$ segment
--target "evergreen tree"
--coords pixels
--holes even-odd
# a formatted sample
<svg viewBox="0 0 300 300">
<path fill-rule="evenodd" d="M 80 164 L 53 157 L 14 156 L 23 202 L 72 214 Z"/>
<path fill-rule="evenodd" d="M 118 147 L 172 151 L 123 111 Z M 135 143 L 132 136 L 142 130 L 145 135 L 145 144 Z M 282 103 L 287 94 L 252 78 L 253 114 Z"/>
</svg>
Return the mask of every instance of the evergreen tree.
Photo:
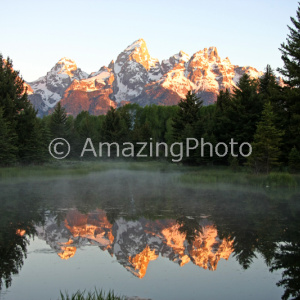
<svg viewBox="0 0 300 300">
<path fill-rule="evenodd" d="M 50 122 L 49 127 L 50 125 L 50 131 L 53 138 L 66 138 L 70 135 L 71 127 L 70 122 L 68 122 L 68 119 L 67 114 L 65 108 L 62 107 L 60 102 L 58 102 L 58 103 L 55 107 L 54 111 L 51 115 Z"/>
<path fill-rule="evenodd" d="M 26 91 L 24 89 L 24 82 L 17 71 L 14 71 L 11 59 L 7 58 L 5 61 L 0 53 L 0 105 L 3 109 L 3 116 L 11 125 L 13 129 L 16 125 L 19 113 L 20 112 L 29 105 Z"/>
<path fill-rule="evenodd" d="M 264 108 L 260 122 L 258 123 L 256 132 L 254 136 L 254 141 L 252 144 L 253 151 L 251 155 L 248 160 L 250 165 L 257 173 L 262 172 L 269 173 L 272 167 L 279 165 L 278 161 L 280 154 L 280 148 L 283 132 L 275 127 L 274 120 L 274 116 L 270 102 L 267 102 L 264 107 Z"/>
<path fill-rule="evenodd" d="M 221 90 L 217 98 L 217 104 L 216 106 L 218 111 L 223 112 L 225 111 L 228 106 L 229 106 L 232 99 L 230 93 L 228 89 L 224 90 L 226 91 Z"/>
<path fill-rule="evenodd" d="M 203 104 L 202 100 L 190 91 L 186 94 L 186 99 L 181 99 L 178 105 L 179 109 L 177 113 L 173 119 L 172 127 L 173 137 L 173 142 L 182 142 L 184 151 L 183 152 L 183 158 L 182 162 L 188 164 L 192 164 L 196 163 L 197 157 L 197 152 L 194 150 L 190 151 L 189 156 L 187 158 L 186 147 L 186 138 L 199 138 L 202 132 L 202 126 L 200 114 L 200 110 Z M 175 152 L 178 153 L 179 149 L 176 149 Z"/>
<path fill-rule="evenodd" d="M 99 143 L 100 139 L 99 133 L 101 129 L 100 124 L 99 117 L 90 115 L 88 111 L 83 111 L 79 113 L 74 121 L 74 131 L 71 138 L 72 142 L 72 148 L 71 152 L 74 156 L 79 157 L 87 138 L 91 139 L 93 144 L 96 145 Z M 85 154 L 85 157 L 94 157 L 94 155 L 91 151 Z"/>
<path fill-rule="evenodd" d="M 103 135 L 103 140 L 110 143 L 113 142 L 117 142 L 121 144 L 122 143 L 127 141 L 128 132 L 129 128 L 128 129 L 129 124 L 122 116 L 119 111 L 112 107 L 111 108 L 107 113 L 104 120 L 102 129 Z"/>
<path fill-rule="evenodd" d="M 145 123 L 139 126 L 135 126 L 135 127 L 132 133 L 132 141 L 135 145 L 134 149 L 135 157 L 139 152 L 141 150 L 142 146 L 141 144 L 135 144 L 138 142 L 143 142 L 147 143 L 147 145 L 142 152 L 141 155 L 146 155 L 148 158 L 150 154 L 149 146 L 150 140 L 151 142 L 150 138 L 152 138 L 152 129 L 148 122 Z M 155 154 L 156 153 L 153 153 L 153 158 Z"/>
<path fill-rule="evenodd" d="M 124 114 L 121 114 L 120 111 L 115 109 L 116 108 L 111 107 L 111 108 L 107 113 L 103 122 L 102 129 L 102 142 L 115 143 L 119 144 L 119 155 L 121 152 L 122 148 L 122 144 L 129 141 L 129 130 L 128 126 L 130 126 L 130 122 L 128 122 L 128 116 L 126 112 L 124 118 Z M 112 146 L 111 156 L 114 157 L 116 153 L 116 146 Z"/>
<path fill-rule="evenodd" d="M 285 83 L 291 88 L 285 87 L 284 91 L 286 96 L 284 100 L 283 114 L 285 117 L 285 123 L 286 133 L 285 142 L 287 146 L 285 150 L 289 152 L 294 145 L 300 150 L 300 100 L 299 102 L 300 94 L 300 3 L 296 13 L 296 18 L 290 17 L 294 27 L 288 26 L 290 33 L 286 39 L 286 43 L 282 43 L 280 50 L 282 54 L 282 59 L 284 64 L 283 68 L 279 68 L 278 70 L 284 77 Z"/>
<path fill-rule="evenodd" d="M 36 116 L 37 112 L 30 103 L 24 110 L 20 112 L 16 129 L 18 133 L 19 137 L 18 142 L 18 152 L 20 161 L 24 163 L 39 163 L 43 162 L 47 159 L 47 155 L 48 141 L 46 138 L 47 136 L 43 134 L 44 132 L 41 121 Z"/>
<path fill-rule="evenodd" d="M 259 93 L 266 98 L 266 97 L 270 97 L 279 92 L 280 87 L 276 81 L 276 78 L 272 69 L 270 65 L 267 65 L 264 75 L 259 78 Z"/>
<path fill-rule="evenodd" d="M 284 64 L 283 68 L 279 68 L 278 70 L 281 74 L 285 76 L 287 84 L 292 87 L 300 88 L 300 3 L 296 13 L 296 18 L 290 17 L 294 27 L 288 26 L 290 33 L 286 39 L 286 43 L 282 43 L 279 49 L 282 54 L 281 58 L 282 58 Z"/>
<path fill-rule="evenodd" d="M 257 80 L 250 78 L 248 74 L 245 73 L 241 78 L 237 85 L 237 88 L 234 88 L 231 104 L 227 110 L 227 116 L 230 121 L 231 119 L 231 125 L 232 131 L 228 130 L 232 138 L 239 143 L 248 142 L 252 142 L 258 120 L 259 120 L 263 109 L 263 100 L 259 98 L 258 91 L 258 84 Z"/>
<path fill-rule="evenodd" d="M 21 162 L 25 162 L 41 161 L 41 154 L 45 155 L 46 146 L 43 142 L 43 137 L 36 114 L 37 113 L 28 99 L 26 91 L 24 88 L 24 82 L 17 72 L 13 70 L 12 62 L 9 58 L 4 61 L 0 54 L 0 104 L 1 114 L 4 122 L 2 131 L 4 132 L 8 126 L 11 138 L 7 140 L 12 150 L 11 160 L 15 155 L 14 149 L 17 149 L 17 156 Z"/>
<path fill-rule="evenodd" d="M 289 165 L 289 169 L 293 172 L 295 172 L 300 171 L 300 153 L 295 146 L 294 146 L 291 151 L 289 155 L 289 159 L 288 161 Z"/>
<path fill-rule="evenodd" d="M 3 110 L 0 106 L 0 165 L 7 165 L 11 163 L 16 161 L 17 151 L 17 147 L 15 146 L 16 144 L 17 136 L 12 128 L 11 129 L 10 123 L 3 118 Z"/>
<path fill-rule="evenodd" d="M 228 143 L 232 137 L 232 133 L 235 129 L 235 124 L 234 120 L 236 117 L 235 109 L 232 96 L 227 88 L 225 91 L 220 91 L 219 95 L 218 95 L 216 104 L 215 113 L 213 117 L 213 122 L 212 131 L 210 135 L 214 137 L 215 141 L 226 143 Z M 223 158 L 215 157 L 217 163 L 227 164 L 228 159 L 225 157 Z"/>
<path fill-rule="evenodd" d="M 258 93 L 259 85 L 257 80 L 251 79 L 249 75 L 245 73 L 240 79 L 231 95 L 227 89 L 225 92 L 220 92 L 217 101 L 214 130 L 214 134 L 217 141 L 229 144 L 230 140 L 232 139 L 239 144 L 246 142 L 251 143 L 253 139 L 256 128 L 256 125 L 260 118 L 263 107 L 263 99 L 260 98 Z M 228 153 L 225 157 L 216 157 L 216 162 L 226 164 L 228 164 Z M 238 157 L 239 163 L 244 163 L 245 159 L 242 157 Z M 236 153 L 236 148 L 234 152 Z"/>
<path fill-rule="evenodd" d="M 173 125 L 172 123 L 173 130 L 173 134 L 174 140 L 178 141 L 182 141 L 186 137 L 184 134 L 186 126 L 190 126 L 192 130 L 193 129 L 195 128 L 195 124 L 198 122 L 199 118 L 199 111 L 202 106 L 203 102 L 203 101 L 199 99 L 196 95 L 189 91 L 187 94 L 185 99 L 181 99 L 179 103 L 178 102 L 179 109 L 177 113 L 173 119 Z"/>
</svg>

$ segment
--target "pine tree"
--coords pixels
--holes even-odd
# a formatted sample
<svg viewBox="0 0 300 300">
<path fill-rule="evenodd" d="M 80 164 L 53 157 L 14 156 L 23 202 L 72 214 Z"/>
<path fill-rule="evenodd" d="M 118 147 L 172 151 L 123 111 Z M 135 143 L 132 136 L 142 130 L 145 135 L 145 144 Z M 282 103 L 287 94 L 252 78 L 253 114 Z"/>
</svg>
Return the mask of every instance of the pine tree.
<svg viewBox="0 0 300 300">
<path fill-rule="evenodd" d="M 251 143 L 253 140 L 257 122 L 259 121 L 263 107 L 263 99 L 260 98 L 258 93 L 259 85 L 257 80 L 251 79 L 249 75 L 245 73 L 240 79 L 231 95 L 228 90 L 219 94 L 217 101 L 213 132 L 217 142 L 229 143 L 231 139 L 240 144 L 246 142 Z M 226 164 L 228 164 L 228 155 L 222 158 L 217 157 L 215 162 Z M 238 159 L 240 164 L 246 162 L 243 157 L 239 156 Z"/>
<path fill-rule="evenodd" d="M 293 172 L 299 172 L 300 170 L 300 153 L 295 146 L 294 146 L 291 151 L 289 155 L 289 162 L 288 160 L 289 165 L 289 169 Z"/>
<path fill-rule="evenodd" d="M 17 157 L 17 149 L 16 144 L 17 136 L 13 129 L 11 127 L 9 122 L 4 119 L 3 114 L 3 110 L 0 106 L 0 165 L 7 165 L 12 163 L 16 161 Z"/>
<path fill-rule="evenodd" d="M 263 99 L 260 98 L 258 94 L 258 81 L 254 79 L 251 79 L 249 75 L 245 73 L 241 78 L 237 85 L 237 88 L 234 88 L 231 104 L 226 113 L 229 120 L 231 120 L 231 125 L 232 131 L 230 131 L 231 137 L 239 143 L 248 142 L 252 142 L 258 120 L 259 120 L 263 109 Z"/>
<path fill-rule="evenodd" d="M 260 95 L 263 95 L 266 99 L 266 97 L 270 97 L 279 92 L 280 87 L 276 81 L 276 78 L 274 72 L 271 67 L 270 65 L 267 65 L 264 75 L 259 78 L 259 91 Z"/>
<path fill-rule="evenodd" d="M 256 173 L 269 173 L 273 166 L 278 166 L 279 164 L 278 160 L 280 155 L 280 148 L 283 132 L 275 127 L 274 120 L 274 116 L 270 102 L 268 102 L 264 105 L 264 109 L 262 113 L 261 119 L 258 124 L 252 145 L 253 152 L 252 153 L 248 160 L 248 164 L 254 169 Z"/>
<path fill-rule="evenodd" d="M 282 54 L 281 58 L 282 58 L 284 64 L 283 68 L 278 69 L 279 72 L 286 77 L 286 82 L 289 86 L 294 87 L 300 88 L 300 6 L 299 4 L 296 14 L 297 14 L 296 18 L 290 17 L 294 27 L 288 26 L 290 33 L 286 39 L 286 43 L 282 43 L 279 49 Z"/>
<path fill-rule="evenodd" d="M 51 114 L 50 123 L 50 131 L 53 138 L 68 138 L 69 134 L 70 134 L 71 126 L 68 120 L 67 114 L 65 108 L 62 107 L 60 102 L 59 101 L 55 108 L 53 113 Z"/>
<path fill-rule="evenodd" d="M 27 107 L 29 103 L 27 96 L 24 89 L 24 80 L 20 77 L 18 72 L 13 70 L 12 60 L 8 57 L 5 61 L 0 53 L 0 105 L 3 109 L 3 116 L 11 125 L 13 127 L 16 125 L 18 116 L 20 111 Z"/>
<path fill-rule="evenodd" d="M 193 130 L 195 128 L 195 124 L 199 121 L 199 111 L 202 106 L 203 102 L 195 95 L 190 90 L 187 94 L 185 99 L 181 99 L 178 105 L 180 109 L 178 111 L 176 115 L 173 119 L 173 125 L 172 123 L 173 131 L 173 136 L 175 141 L 181 141 L 187 137 L 184 134 L 186 126 L 190 126 Z"/>
<path fill-rule="evenodd" d="M 213 133 L 216 137 L 219 142 L 223 142 L 228 143 L 230 140 L 231 136 L 231 132 L 235 129 L 234 126 L 233 120 L 231 119 L 231 115 L 235 115 L 233 107 L 232 97 L 228 89 L 225 90 L 227 91 L 220 91 L 220 92 L 217 98 L 216 107 L 214 118 Z"/>
<path fill-rule="evenodd" d="M 45 153 L 46 145 L 41 143 L 43 140 L 41 129 L 38 125 L 37 113 L 28 99 L 26 91 L 24 88 L 24 80 L 20 77 L 18 72 L 13 70 L 12 62 L 9 58 L 5 61 L 0 54 L 0 108 L 2 112 L 2 117 L 4 120 L 2 131 L 5 131 L 5 127 L 8 127 L 11 135 L 11 139 L 8 139 L 10 145 L 11 145 L 13 153 L 11 160 L 15 157 L 14 149 L 17 149 L 17 158 L 24 162 L 40 161 L 40 154 Z"/>
<path fill-rule="evenodd" d="M 200 136 L 197 136 L 197 133 L 202 132 L 201 124 L 200 112 L 203 102 L 198 96 L 190 91 L 187 94 L 185 99 L 181 99 L 178 105 L 179 109 L 177 113 L 173 119 L 172 126 L 172 130 L 173 142 L 183 142 L 183 157 L 182 162 L 186 164 L 195 164 L 197 160 L 197 152 L 194 150 L 190 151 L 189 156 L 187 158 L 186 147 L 186 138 L 200 138 Z M 175 153 L 179 153 L 179 149 L 175 149 Z"/>
<path fill-rule="evenodd" d="M 110 143 L 113 142 L 117 142 L 121 144 L 122 143 L 127 141 L 128 131 L 129 130 L 128 126 L 130 126 L 127 121 L 123 118 L 119 111 L 112 107 L 111 108 L 107 113 L 104 120 L 102 130 L 103 140 Z"/>
<path fill-rule="evenodd" d="M 282 59 L 284 64 L 283 68 L 279 68 L 278 71 L 284 76 L 285 82 L 290 88 L 287 87 L 284 89 L 285 93 L 283 112 L 286 118 L 286 121 L 284 125 L 287 130 L 285 139 L 285 143 L 288 145 L 289 149 L 285 149 L 286 151 L 290 151 L 294 145 L 299 149 L 300 149 L 300 77 L 300 2 L 296 14 L 296 18 L 290 17 L 294 27 L 288 26 L 290 33 L 287 38 L 286 43 L 282 43 L 280 50 L 282 54 Z"/>
<path fill-rule="evenodd" d="M 36 117 L 37 112 L 30 103 L 24 110 L 20 112 L 16 129 L 19 136 L 18 143 L 19 153 L 18 151 L 20 161 L 24 163 L 41 163 L 47 160 L 48 148 L 49 141 L 47 140 L 47 136 L 43 127 L 41 120 Z"/>
<path fill-rule="evenodd" d="M 71 139 L 72 141 L 72 147 L 71 152 L 74 156 L 79 157 L 81 153 L 83 146 L 85 143 L 87 138 L 90 138 L 93 144 L 93 145 L 97 145 L 100 140 L 99 132 L 100 132 L 100 124 L 98 117 L 90 115 L 88 111 L 83 111 L 79 113 L 74 121 L 74 131 Z M 94 157 L 94 154 L 91 152 L 85 154 L 85 157 Z"/>
<path fill-rule="evenodd" d="M 111 108 L 107 113 L 103 122 L 102 127 L 102 142 L 115 143 L 119 144 L 120 154 L 122 149 L 122 145 L 124 142 L 128 142 L 129 136 L 129 130 L 130 122 L 128 122 L 127 117 L 125 119 L 123 113 L 121 115 L 120 111 L 115 109 L 116 108 L 111 107 Z M 112 156 L 114 157 L 116 155 L 115 146 L 113 146 Z"/>
</svg>

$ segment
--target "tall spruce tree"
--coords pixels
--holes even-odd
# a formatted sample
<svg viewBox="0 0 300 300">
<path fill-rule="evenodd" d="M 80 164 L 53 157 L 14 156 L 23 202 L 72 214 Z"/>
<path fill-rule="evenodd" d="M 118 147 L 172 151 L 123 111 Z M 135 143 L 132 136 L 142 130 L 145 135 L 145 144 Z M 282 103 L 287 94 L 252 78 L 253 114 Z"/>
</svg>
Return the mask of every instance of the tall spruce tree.
<svg viewBox="0 0 300 300">
<path fill-rule="evenodd" d="M 24 109 L 20 112 L 16 128 L 19 138 L 18 137 L 19 158 L 22 163 L 39 163 L 43 162 L 47 160 L 48 152 L 47 148 L 49 142 L 45 133 L 41 120 L 36 117 L 37 112 L 30 104 Z"/>
<path fill-rule="evenodd" d="M 126 142 L 127 137 L 130 124 L 127 121 L 127 119 L 124 119 L 122 115 L 119 110 L 114 109 L 116 108 L 111 107 L 109 111 L 108 111 L 106 115 L 103 123 L 102 130 L 103 141 L 108 142 L 117 142 L 121 144 L 121 143 Z"/>
<path fill-rule="evenodd" d="M 253 151 L 251 155 L 248 160 L 249 165 L 251 166 L 256 173 L 269 173 L 272 167 L 280 165 L 279 164 L 278 160 L 280 156 L 280 147 L 283 134 L 283 131 L 277 129 L 274 123 L 274 116 L 270 102 L 268 102 L 264 105 L 264 109 L 262 113 L 261 119 L 258 124 L 256 132 L 254 136 L 254 141 L 252 144 Z"/>
<path fill-rule="evenodd" d="M 16 144 L 17 136 L 13 129 L 12 129 L 10 124 L 3 116 L 3 110 L 0 106 L 0 165 L 8 165 L 16 161 L 17 157 L 17 149 Z"/>
<path fill-rule="evenodd" d="M 50 122 L 50 131 L 53 138 L 67 138 L 69 137 L 71 128 L 70 123 L 68 120 L 67 114 L 65 108 L 62 107 L 60 101 L 55 107 L 54 111 L 51 115 Z"/>
<path fill-rule="evenodd" d="M 173 125 L 172 123 L 173 131 L 173 136 L 176 141 L 181 141 L 186 137 L 184 134 L 186 126 L 190 126 L 193 130 L 196 124 L 199 120 L 199 111 L 202 106 L 203 101 L 198 98 L 195 94 L 190 91 L 187 94 L 185 99 L 181 99 L 178 104 L 179 108 L 176 115 L 173 119 Z"/>
<path fill-rule="evenodd" d="M 296 147 L 293 147 L 289 155 L 288 160 L 289 167 L 290 171 L 295 172 L 299 172 L 300 170 L 300 153 L 297 149 Z"/>
<path fill-rule="evenodd" d="M 37 126 L 38 122 L 36 114 L 37 113 L 28 99 L 26 90 L 24 87 L 24 80 L 19 76 L 19 72 L 14 70 L 12 62 L 9 58 L 5 61 L 0 54 L 0 100 L 1 118 L 3 118 L 3 132 L 7 126 L 9 133 L 10 131 L 11 138 L 7 140 L 12 150 L 12 154 L 11 158 L 13 161 L 14 153 L 13 149 L 17 149 L 17 158 L 22 162 L 40 162 L 41 152 L 45 153 L 46 146 L 43 142 L 43 136 L 41 133 L 41 128 Z"/>
<path fill-rule="evenodd" d="M 185 99 L 181 99 L 178 105 L 179 109 L 177 113 L 173 119 L 172 125 L 173 139 L 174 142 L 182 142 L 184 151 L 183 158 L 182 162 L 188 164 L 195 164 L 197 160 L 197 151 L 195 150 L 190 151 L 189 156 L 187 158 L 186 147 L 186 138 L 200 138 L 200 133 L 202 133 L 202 126 L 200 114 L 200 110 L 204 102 L 195 94 L 190 91 L 187 94 Z M 191 145 L 192 147 L 195 145 Z"/>
<path fill-rule="evenodd" d="M 252 142 L 258 120 L 260 119 L 261 113 L 263 109 L 263 100 L 259 97 L 258 92 L 258 81 L 254 79 L 251 79 L 249 75 L 245 73 L 241 78 L 238 83 L 236 88 L 234 89 L 231 104 L 231 106 L 227 109 L 228 113 L 228 117 L 231 121 L 232 125 L 231 138 L 234 138 L 238 143 L 247 142 Z"/>
<path fill-rule="evenodd" d="M 287 37 L 286 43 L 282 43 L 279 49 L 282 54 L 281 58 L 282 58 L 284 64 L 283 68 L 279 68 L 278 70 L 281 74 L 285 76 L 285 81 L 289 86 L 293 87 L 300 88 L 300 3 L 296 13 L 296 18 L 290 17 L 294 27 L 288 26 L 290 32 Z"/>
<path fill-rule="evenodd" d="M 227 144 L 233 139 L 240 144 L 245 142 L 252 143 L 256 127 L 256 125 L 260 118 L 263 107 L 263 99 L 259 97 L 258 90 L 259 83 L 256 79 L 251 79 L 249 75 L 245 73 L 240 79 L 231 95 L 229 91 L 221 92 L 218 97 L 215 118 L 214 133 L 215 137 L 218 142 L 223 142 Z M 216 159 L 218 162 L 228 164 L 229 154 L 226 157 Z M 239 163 L 244 163 L 246 160 L 242 157 L 238 157 Z M 235 154 L 238 149 L 235 149 Z"/>
<path fill-rule="evenodd" d="M 275 94 L 278 93 L 280 88 L 276 80 L 275 74 L 270 65 L 267 65 L 264 75 L 259 78 L 259 93 L 265 97 L 271 97 Z"/>
<path fill-rule="evenodd" d="M 72 147 L 71 152 L 74 156 L 79 157 L 81 153 L 83 146 L 85 143 L 87 138 L 91 139 L 94 145 L 98 144 L 100 140 L 99 134 L 101 127 L 99 119 L 97 116 L 90 115 L 88 111 L 81 111 L 76 117 L 74 121 L 74 130 L 72 138 Z M 91 152 L 85 153 L 85 157 L 92 157 L 95 155 Z"/>
<path fill-rule="evenodd" d="M 285 151 L 290 151 L 294 145 L 297 149 L 299 152 L 300 150 L 300 84 L 300 2 L 296 14 L 296 18 L 291 17 L 291 19 L 293 26 L 287 26 L 290 32 L 287 37 L 286 43 L 282 43 L 279 49 L 282 54 L 282 59 L 284 64 L 283 68 L 279 68 L 278 70 L 284 77 L 285 83 L 289 86 L 285 88 L 285 93 L 286 97 L 284 105 L 284 111 L 287 121 L 285 125 L 287 129 L 285 140 L 285 143 L 290 147 Z"/>
<path fill-rule="evenodd" d="M 18 120 L 19 112 L 28 106 L 29 102 L 24 87 L 24 82 L 20 76 L 19 77 L 19 72 L 15 71 L 13 68 L 12 60 L 8 57 L 5 61 L 0 53 L 0 105 L 3 109 L 3 117 L 9 122 L 10 122 L 12 127 L 16 126 Z"/>
<path fill-rule="evenodd" d="M 217 98 L 215 113 L 213 117 L 214 118 L 213 122 L 213 126 L 211 135 L 213 135 L 218 142 L 229 143 L 232 137 L 232 133 L 235 129 L 235 124 L 234 119 L 236 118 L 235 107 L 232 98 L 232 96 L 227 88 L 225 91 L 220 91 L 220 92 Z M 226 164 L 228 159 L 226 157 L 222 158 L 215 157 L 218 162 Z"/>
</svg>

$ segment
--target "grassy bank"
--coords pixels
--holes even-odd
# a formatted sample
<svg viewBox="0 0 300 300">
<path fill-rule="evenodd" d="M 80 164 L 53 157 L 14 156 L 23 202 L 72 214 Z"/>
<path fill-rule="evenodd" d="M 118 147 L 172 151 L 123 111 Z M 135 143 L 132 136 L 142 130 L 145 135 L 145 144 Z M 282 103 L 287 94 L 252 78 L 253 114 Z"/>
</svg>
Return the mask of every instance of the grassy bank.
<svg viewBox="0 0 300 300">
<path fill-rule="evenodd" d="M 198 166 L 192 167 L 171 163 L 164 161 L 134 161 L 126 162 L 118 160 L 102 161 L 75 161 L 67 160 L 65 161 L 56 161 L 42 165 L 19 166 L 9 167 L 4 167 L 0 168 L 0 180 L 11 179 L 25 179 L 29 178 L 42 179 L 61 176 L 81 176 L 96 172 L 100 172 L 110 170 L 130 170 L 156 172 L 170 172 L 179 174 L 178 181 L 180 183 L 193 186 L 211 184 L 209 185 L 218 184 L 243 185 L 263 187 L 283 187 L 294 188 L 300 186 L 300 174 L 291 174 L 287 172 L 275 172 L 268 174 L 255 174 L 251 173 L 245 168 L 241 168 L 235 172 L 228 167 L 220 166 L 209 167 L 207 166 Z"/>
<path fill-rule="evenodd" d="M 211 168 L 206 170 L 202 168 L 201 170 L 188 171 L 180 176 L 180 181 L 186 184 L 221 184 L 242 185 L 246 185 L 262 187 L 283 187 L 294 188 L 300 186 L 300 175 L 287 173 L 288 172 L 276 172 L 268 174 L 252 174 L 244 170 L 238 172 L 234 172 L 229 169 L 221 168 Z"/>
<path fill-rule="evenodd" d="M 143 161 L 139 162 L 131 161 L 112 160 L 100 161 L 76 161 L 66 160 L 64 161 L 55 161 L 41 165 L 30 165 L 26 166 L 18 165 L 11 167 L 0 167 L 0 179 L 16 177 L 44 177 L 74 175 L 83 175 L 95 172 L 99 172 L 114 169 L 138 170 L 151 171 L 178 171 L 191 170 L 194 168 L 189 168 L 163 161 Z"/>
</svg>

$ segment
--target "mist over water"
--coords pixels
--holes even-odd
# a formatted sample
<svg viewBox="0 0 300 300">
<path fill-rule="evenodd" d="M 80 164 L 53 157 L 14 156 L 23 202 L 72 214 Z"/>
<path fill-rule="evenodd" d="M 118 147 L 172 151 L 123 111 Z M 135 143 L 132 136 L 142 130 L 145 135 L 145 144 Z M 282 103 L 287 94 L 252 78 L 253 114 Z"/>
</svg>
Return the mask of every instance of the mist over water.
<svg viewBox="0 0 300 300">
<path fill-rule="evenodd" d="M 258 188 L 228 184 L 193 183 L 182 180 L 182 172 L 163 169 L 155 169 L 151 171 L 113 168 L 99 172 L 81 173 L 63 176 L 41 176 L 0 180 L 0 254 L 2 286 L 1 299 L 57 299 L 60 290 L 72 291 L 97 288 L 114 289 L 118 294 L 156 299 L 199 299 L 200 294 L 203 298 L 224 299 L 279 299 L 290 287 L 284 283 L 277 287 L 276 283 L 283 279 L 282 271 L 293 269 L 299 263 L 296 259 L 298 254 L 300 207 L 298 203 L 299 190 Z M 283 247 L 293 247 L 294 261 L 287 253 Z M 299 274 L 295 272 L 290 275 L 291 282 L 297 282 Z"/>
</svg>

